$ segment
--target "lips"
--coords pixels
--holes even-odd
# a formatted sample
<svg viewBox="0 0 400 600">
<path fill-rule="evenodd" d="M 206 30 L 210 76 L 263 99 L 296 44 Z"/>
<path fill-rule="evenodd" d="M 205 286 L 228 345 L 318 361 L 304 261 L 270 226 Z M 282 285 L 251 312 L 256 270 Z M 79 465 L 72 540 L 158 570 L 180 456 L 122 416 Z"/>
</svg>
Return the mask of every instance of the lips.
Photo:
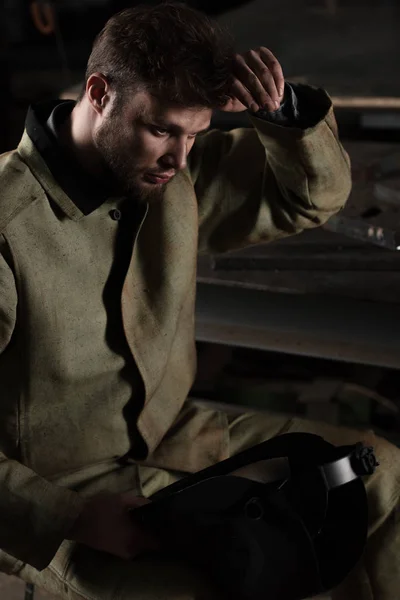
<svg viewBox="0 0 400 600">
<path fill-rule="evenodd" d="M 173 174 L 161 174 L 147 173 L 145 176 L 148 181 L 155 183 L 167 183 L 173 176 Z"/>
</svg>

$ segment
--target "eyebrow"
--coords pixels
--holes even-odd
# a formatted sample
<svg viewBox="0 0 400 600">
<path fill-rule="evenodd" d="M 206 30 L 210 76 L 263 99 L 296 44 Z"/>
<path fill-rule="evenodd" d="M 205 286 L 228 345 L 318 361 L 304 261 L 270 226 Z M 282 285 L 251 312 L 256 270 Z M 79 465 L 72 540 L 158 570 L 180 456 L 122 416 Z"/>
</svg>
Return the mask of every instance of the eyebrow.
<svg viewBox="0 0 400 600">
<path fill-rule="evenodd" d="M 149 119 L 152 123 L 157 125 L 166 130 L 175 133 L 179 135 L 180 134 L 185 133 L 183 128 L 176 124 L 172 123 L 168 123 L 168 122 L 161 119 L 153 118 L 155 119 Z M 210 128 L 210 126 L 207 127 L 192 134 L 196 135 L 207 132 Z"/>
</svg>

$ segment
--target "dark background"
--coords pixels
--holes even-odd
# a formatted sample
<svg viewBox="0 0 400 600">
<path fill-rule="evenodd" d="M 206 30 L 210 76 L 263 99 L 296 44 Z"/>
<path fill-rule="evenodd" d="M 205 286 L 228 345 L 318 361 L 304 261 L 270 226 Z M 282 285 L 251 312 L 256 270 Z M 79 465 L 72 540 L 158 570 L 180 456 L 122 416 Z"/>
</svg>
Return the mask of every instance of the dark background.
<svg viewBox="0 0 400 600">
<path fill-rule="evenodd" d="M 189 4 L 213 16 L 231 29 L 236 38 L 238 52 L 260 45 L 268 46 L 280 60 L 287 78 L 324 87 L 333 96 L 381 98 L 400 97 L 399 57 L 400 53 L 400 4 L 395 0 L 187 0 Z M 5 151 L 16 144 L 21 133 L 25 111 L 29 103 L 59 94 L 64 90 L 82 81 L 86 62 L 93 39 L 108 17 L 123 8 L 136 3 L 119 0 L 55 0 L 35 3 L 41 6 L 52 6 L 56 20 L 55 34 L 43 35 L 35 27 L 31 14 L 32 2 L 28 0 L 1 0 L 0 6 L 0 150 Z M 339 124 L 344 127 L 350 123 L 347 109 L 338 113 Z M 358 122 L 353 113 L 350 120 L 353 124 Z M 156 4 L 154 0 L 144 0 L 148 4 Z M 391 133 L 398 128 L 389 126 Z"/>
</svg>

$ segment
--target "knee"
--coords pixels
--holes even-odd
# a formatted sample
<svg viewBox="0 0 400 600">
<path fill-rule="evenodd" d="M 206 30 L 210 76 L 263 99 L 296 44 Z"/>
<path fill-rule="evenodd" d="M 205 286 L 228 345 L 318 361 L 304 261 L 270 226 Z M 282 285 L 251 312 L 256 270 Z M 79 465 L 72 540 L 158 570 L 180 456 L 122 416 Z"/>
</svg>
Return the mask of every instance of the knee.
<svg viewBox="0 0 400 600">
<path fill-rule="evenodd" d="M 363 440 L 365 444 L 373 446 L 379 465 L 374 474 L 365 480 L 368 499 L 369 517 L 369 536 L 383 523 L 399 502 L 400 488 L 400 449 L 395 446 L 382 437 L 375 436 L 372 432 L 366 432 Z"/>
</svg>

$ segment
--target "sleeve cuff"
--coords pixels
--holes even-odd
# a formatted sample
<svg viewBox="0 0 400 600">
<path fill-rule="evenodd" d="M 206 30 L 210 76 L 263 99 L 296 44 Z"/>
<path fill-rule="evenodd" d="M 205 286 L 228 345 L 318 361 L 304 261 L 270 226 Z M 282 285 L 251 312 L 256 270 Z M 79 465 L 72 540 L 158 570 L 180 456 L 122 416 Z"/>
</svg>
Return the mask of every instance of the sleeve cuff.
<svg viewBox="0 0 400 600">
<path fill-rule="evenodd" d="M 263 109 L 249 115 L 267 122 L 284 127 L 298 128 L 304 130 L 315 126 L 319 122 L 325 118 L 332 104 L 330 99 L 324 90 L 301 84 L 290 84 L 285 82 L 285 90 L 284 99 L 279 109 L 273 112 L 269 112 Z"/>
</svg>

